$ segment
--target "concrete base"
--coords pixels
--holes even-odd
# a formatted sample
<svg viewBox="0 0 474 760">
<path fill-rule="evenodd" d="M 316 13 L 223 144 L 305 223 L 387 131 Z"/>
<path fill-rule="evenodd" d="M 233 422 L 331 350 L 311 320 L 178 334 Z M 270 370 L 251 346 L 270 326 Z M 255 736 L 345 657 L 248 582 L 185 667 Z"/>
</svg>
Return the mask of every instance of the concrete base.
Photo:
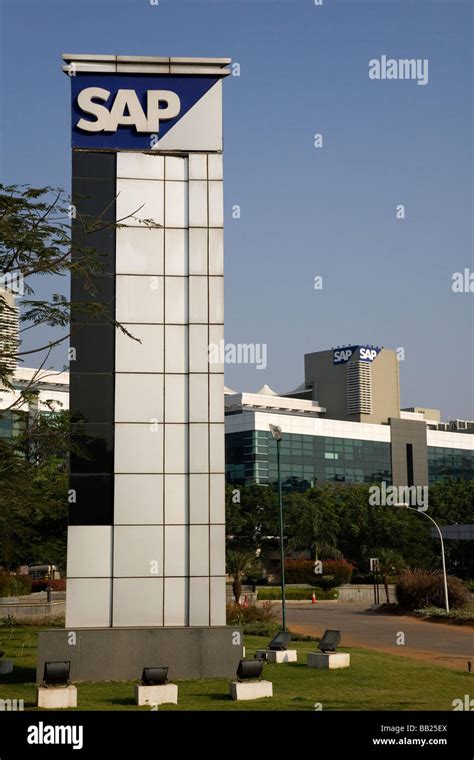
<svg viewBox="0 0 474 760">
<path fill-rule="evenodd" d="M 264 650 L 257 650 L 257 656 L 265 654 L 267 662 L 275 664 L 288 663 L 293 662 L 297 662 L 297 651 L 292 649 L 288 650 L 283 650 L 279 651 L 266 649 Z"/>
<path fill-rule="evenodd" d="M 0 675 L 5 675 L 10 673 L 13 671 L 13 667 L 14 665 L 13 660 L 10 660 L 0 659 Z"/>
<path fill-rule="evenodd" d="M 239 628 L 229 627 L 183 628 L 156 628 L 52 629 L 38 634 L 37 684 L 42 682 L 45 661 L 71 661 L 70 680 L 75 683 L 83 681 L 95 682 L 102 681 L 137 681 L 141 679 L 143 668 L 159 665 L 168 666 L 170 679 L 227 678 L 234 677 L 242 655 L 243 636 Z"/>
<path fill-rule="evenodd" d="M 77 689 L 73 684 L 66 687 L 45 687 L 39 686 L 37 690 L 37 706 L 40 708 L 50 709 L 69 708 L 73 708 L 77 707 Z"/>
<path fill-rule="evenodd" d="M 230 695 L 232 699 L 241 701 L 246 700 L 253 700 L 261 698 L 272 697 L 273 695 L 273 689 L 272 682 L 264 680 L 259 681 L 246 681 L 242 682 L 234 681 L 230 681 Z"/>
<path fill-rule="evenodd" d="M 335 653 L 331 654 L 319 653 L 308 653 L 307 666 L 320 669 L 336 669 L 350 667 L 350 653 Z"/>
<path fill-rule="evenodd" d="M 140 706 L 149 705 L 174 704 L 178 704 L 178 686 L 175 684 L 168 683 L 170 684 L 152 685 L 135 685 L 135 703 Z"/>
</svg>

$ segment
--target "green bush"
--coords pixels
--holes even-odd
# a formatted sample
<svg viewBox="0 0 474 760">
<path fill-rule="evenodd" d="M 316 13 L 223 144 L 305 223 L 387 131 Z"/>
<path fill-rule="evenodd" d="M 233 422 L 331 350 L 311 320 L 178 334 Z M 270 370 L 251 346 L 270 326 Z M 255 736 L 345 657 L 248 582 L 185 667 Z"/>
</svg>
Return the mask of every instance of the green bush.
<svg viewBox="0 0 474 760">
<path fill-rule="evenodd" d="M 292 601 L 303 600 L 311 601 L 313 592 L 314 592 L 317 600 L 331 600 L 339 598 L 337 590 L 333 588 L 325 589 L 318 587 L 313 587 L 307 586 L 306 588 L 302 587 L 298 588 L 285 587 L 285 598 Z M 258 600 L 281 600 L 281 587 L 277 586 L 258 587 Z"/>
<path fill-rule="evenodd" d="M 412 570 L 408 569 L 401 573 L 396 584 L 396 594 L 399 605 L 403 608 L 410 611 L 432 607 L 443 608 L 445 603 L 443 574 L 439 571 L 416 569 Z M 458 577 L 448 576 L 448 595 L 450 608 L 461 608 L 469 599 L 469 593 L 467 587 Z"/>
<path fill-rule="evenodd" d="M 11 575 L 7 573 L 0 574 L 0 597 L 20 596 L 28 594 L 31 592 L 32 582 L 30 576 L 17 574 L 15 575 Z"/>
<path fill-rule="evenodd" d="M 274 621 L 276 615 L 276 611 L 270 601 L 258 606 L 252 605 L 246 607 L 232 603 L 227 604 L 227 623 L 243 625 L 246 623 L 269 623 Z"/>
<path fill-rule="evenodd" d="M 314 560 L 287 560 L 285 563 L 285 578 L 287 583 L 292 584 L 300 583 L 312 585 L 327 589 L 350 582 L 353 569 L 353 566 L 348 562 L 344 560 L 329 560 L 323 561 L 322 566 L 323 572 L 321 576 L 314 573 Z"/>
</svg>

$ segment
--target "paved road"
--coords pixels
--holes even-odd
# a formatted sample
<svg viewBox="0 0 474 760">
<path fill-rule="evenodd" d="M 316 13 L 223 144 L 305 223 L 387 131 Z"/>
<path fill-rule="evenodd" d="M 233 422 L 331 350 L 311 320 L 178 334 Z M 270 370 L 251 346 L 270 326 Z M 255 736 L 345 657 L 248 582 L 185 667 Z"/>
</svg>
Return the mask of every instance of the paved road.
<svg viewBox="0 0 474 760">
<path fill-rule="evenodd" d="M 294 631 L 316 636 L 320 636 L 326 628 L 335 628 L 341 630 L 341 646 L 357 646 L 433 662 L 454 669 L 467 670 L 467 661 L 472 659 L 474 668 L 474 631 L 472 627 L 435 623 L 419 620 L 409 616 L 393 615 L 366 612 L 367 603 L 321 602 L 314 605 L 305 602 L 300 605 L 287 605 L 287 623 L 289 628 Z M 405 646 L 397 645 L 397 632 L 405 633 Z"/>
</svg>

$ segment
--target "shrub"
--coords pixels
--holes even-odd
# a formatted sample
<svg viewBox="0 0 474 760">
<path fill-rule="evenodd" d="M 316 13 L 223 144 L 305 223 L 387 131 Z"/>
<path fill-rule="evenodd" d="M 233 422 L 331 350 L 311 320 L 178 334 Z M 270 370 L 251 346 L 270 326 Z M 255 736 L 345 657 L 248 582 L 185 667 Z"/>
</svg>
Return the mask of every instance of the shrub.
<svg viewBox="0 0 474 760">
<path fill-rule="evenodd" d="M 19 596 L 29 594 L 31 591 L 32 585 L 32 581 L 29 576 L 17 574 L 12 575 L 5 573 L 0 575 L 0 597 Z"/>
<path fill-rule="evenodd" d="M 399 605 L 409 611 L 431 607 L 445 607 L 443 574 L 439 571 L 431 570 L 413 569 L 404 571 L 399 577 L 396 584 L 396 594 Z M 448 595 L 450 607 L 459 608 L 469 600 L 469 593 L 465 585 L 460 579 L 453 576 L 448 576 Z"/>
<path fill-rule="evenodd" d="M 54 591 L 66 591 L 66 579 L 53 579 L 51 580 L 44 579 L 40 580 L 33 580 L 32 585 L 32 593 L 44 591 L 49 587 Z"/>
<path fill-rule="evenodd" d="M 252 605 L 245 607 L 232 603 L 227 605 L 227 623 L 233 624 L 260 623 L 269 623 L 274 621 L 276 615 L 276 611 L 270 601 L 269 601 L 260 606 Z"/>
<path fill-rule="evenodd" d="M 337 590 L 333 589 L 326 590 L 319 587 L 307 586 L 306 588 L 302 587 L 297 588 L 285 587 L 285 599 L 292 600 L 311 601 L 313 591 L 318 601 L 323 600 L 331 600 L 339 598 Z M 281 600 L 281 587 L 277 586 L 258 588 L 258 600 Z"/>
<path fill-rule="evenodd" d="M 344 560 L 328 560 L 322 562 L 323 572 L 322 576 L 314 573 L 314 560 L 287 560 L 285 563 L 285 578 L 287 583 L 292 584 L 301 583 L 313 585 L 326 589 L 330 589 L 334 587 L 345 583 L 349 583 L 351 578 L 353 567 L 350 563 Z"/>
</svg>

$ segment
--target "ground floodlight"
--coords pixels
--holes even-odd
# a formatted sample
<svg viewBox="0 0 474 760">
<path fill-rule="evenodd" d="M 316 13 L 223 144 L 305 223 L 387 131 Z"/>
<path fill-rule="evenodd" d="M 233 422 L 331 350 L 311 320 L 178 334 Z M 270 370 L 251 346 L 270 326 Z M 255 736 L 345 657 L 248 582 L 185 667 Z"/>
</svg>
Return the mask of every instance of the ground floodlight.
<svg viewBox="0 0 474 760">
<path fill-rule="evenodd" d="M 142 676 L 142 685 L 160 685 L 168 683 L 168 675 L 169 667 L 165 666 L 160 666 L 158 667 L 147 667 L 143 669 Z"/>
<path fill-rule="evenodd" d="M 336 653 L 338 646 L 341 640 L 341 634 L 339 630 L 326 629 L 324 633 L 320 640 L 318 647 L 323 653 Z"/>
<path fill-rule="evenodd" d="M 268 649 L 275 651 L 284 651 L 288 649 L 288 646 L 291 640 L 291 633 L 281 631 L 271 641 L 268 645 Z"/>
<path fill-rule="evenodd" d="M 43 681 L 46 686 L 50 685 L 53 686 L 67 686 L 69 683 L 69 678 L 71 662 L 69 661 L 60 661 L 56 662 L 45 662 L 44 667 Z"/>
<path fill-rule="evenodd" d="M 260 679 L 262 674 L 264 661 L 260 659 L 246 660 L 248 659 L 240 659 L 237 671 L 237 679 L 240 681 L 255 679 Z"/>
</svg>

